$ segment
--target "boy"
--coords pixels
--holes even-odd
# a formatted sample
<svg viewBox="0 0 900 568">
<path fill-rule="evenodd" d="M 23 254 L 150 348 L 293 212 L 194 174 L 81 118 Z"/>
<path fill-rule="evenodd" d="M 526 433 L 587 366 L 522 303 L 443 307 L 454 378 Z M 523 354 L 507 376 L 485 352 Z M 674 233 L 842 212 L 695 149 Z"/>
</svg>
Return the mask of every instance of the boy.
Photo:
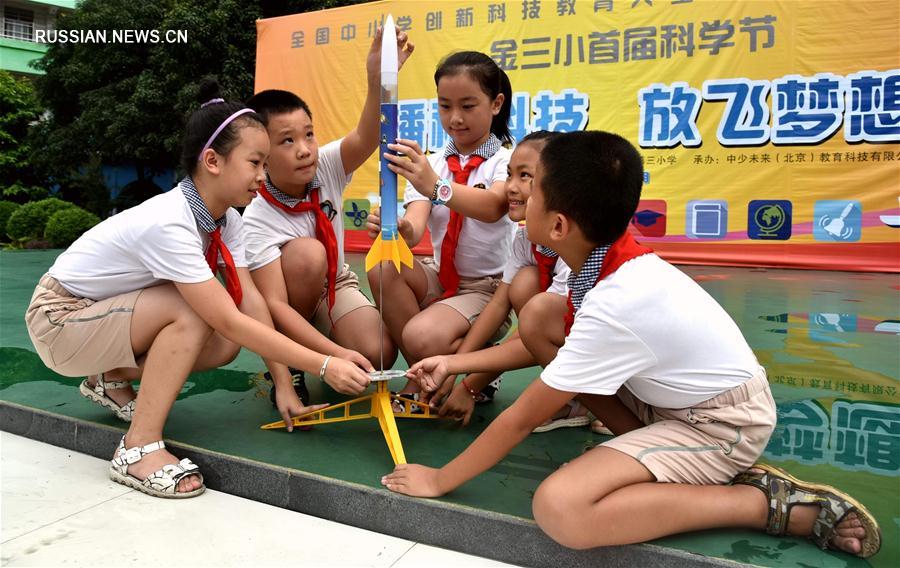
<svg viewBox="0 0 900 568">
<path fill-rule="evenodd" d="M 247 258 L 253 279 L 266 300 L 278 329 L 299 343 L 320 352 L 348 359 L 371 371 L 373 361 L 390 369 L 396 357 L 396 349 L 388 333 L 380 331 L 380 314 L 359 288 L 358 278 L 344 261 L 342 195 L 354 172 L 379 145 L 381 30 L 373 40 L 367 59 L 368 92 L 357 127 L 344 137 L 319 148 L 314 134 L 311 111 L 305 102 L 293 93 L 281 90 L 269 90 L 258 93 L 247 102 L 249 106 L 265 117 L 271 146 L 266 179 L 257 196 L 243 213 Z M 398 36 L 398 61 L 401 66 L 415 48 L 402 31 Z M 308 393 L 301 374 L 295 373 L 295 390 L 302 399 L 308 400 Z M 277 391 L 272 389 L 273 405 Z"/>
<path fill-rule="evenodd" d="M 642 542 L 676 533 L 722 527 L 765 528 L 770 534 L 811 536 L 818 545 L 868 557 L 880 548 L 880 532 L 874 518 L 861 504 L 834 488 L 802 482 L 773 467 L 753 463 L 762 453 L 775 424 L 775 407 L 764 372 L 735 324 L 722 308 L 691 279 L 632 240 L 626 229 L 640 197 L 642 170 L 640 154 L 623 137 L 601 132 L 575 132 L 552 139 L 543 150 L 526 214 L 529 239 L 557 251 L 571 268 L 569 333 L 556 357 L 511 407 L 498 417 L 467 450 L 441 470 L 401 464 L 381 481 L 391 490 L 417 496 L 440 496 L 494 465 L 539 424 L 576 395 L 618 435 L 566 464 L 541 484 L 533 499 L 534 520 L 551 538 L 570 548 L 586 548 Z M 596 397 L 615 394 L 639 419 L 638 425 L 594 407 Z M 424 389 L 434 388 L 426 368 L 420 376 Z M 526 342 L 529 329 L 519 330 Z"/>
</svg>

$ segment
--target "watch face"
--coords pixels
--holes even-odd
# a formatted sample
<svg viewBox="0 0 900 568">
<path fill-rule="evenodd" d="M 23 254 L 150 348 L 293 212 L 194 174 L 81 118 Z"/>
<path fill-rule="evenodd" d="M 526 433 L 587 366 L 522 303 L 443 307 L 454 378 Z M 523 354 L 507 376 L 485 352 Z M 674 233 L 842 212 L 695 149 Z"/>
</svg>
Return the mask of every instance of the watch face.
<svg viewBox="0 0 900 568">
<path fill-rule="evenodd" d="M 452 194 L 452 187 L 449 185 L 441 185 L 438 189 L 438 199 L 445 202 L 451 198 Z"/>
</svg>

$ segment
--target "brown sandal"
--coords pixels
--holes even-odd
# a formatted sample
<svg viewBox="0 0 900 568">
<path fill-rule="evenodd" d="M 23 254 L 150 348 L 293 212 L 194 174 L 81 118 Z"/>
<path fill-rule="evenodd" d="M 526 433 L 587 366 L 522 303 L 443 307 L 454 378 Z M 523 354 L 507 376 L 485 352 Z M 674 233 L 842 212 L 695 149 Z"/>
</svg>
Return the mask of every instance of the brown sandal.
<svg viewBox="0 0 900 568">
<path fill-rule="evenodd" d="M 806 482 L 798 479 L 778 467 L 766 464 L 754 464 L 751 469 L 763 470 L 762 473 L 747 471 L 737 475 L 731 483 L 750 485 L 759 489 L 766 495 L 769 501 L 769 507 L 766 530 L 769 535 L 782 536 L 786 534 L 791 507 L 799 504 L 819 505 L 821 510 L 813 525 L 812 533 L 809 538 L 820 548 L 838 550 L 830 542 L 837 526 L 848 515 L 854 511 L 867 535 L 861 541 L 861 549 L 857 556 L 867 558 L 877 553 L 881 545 L 881 530 L 873 515 L 860 503 L 847 494 L 831 486 Z"/>
</svg>

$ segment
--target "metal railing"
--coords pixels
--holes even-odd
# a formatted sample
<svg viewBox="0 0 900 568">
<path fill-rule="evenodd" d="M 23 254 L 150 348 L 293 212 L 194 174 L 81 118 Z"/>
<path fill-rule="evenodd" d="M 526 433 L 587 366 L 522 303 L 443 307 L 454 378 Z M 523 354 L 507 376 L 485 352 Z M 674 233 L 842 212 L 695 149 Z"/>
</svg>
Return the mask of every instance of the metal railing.
<svg viewBox="0 0 900 568">
<path fill-rule="evenodd" d="M 0 37 L 34 42 L 34 22 L 25 22 L 12 20 L 4 18 L 0 30 Z"/>
</svg>

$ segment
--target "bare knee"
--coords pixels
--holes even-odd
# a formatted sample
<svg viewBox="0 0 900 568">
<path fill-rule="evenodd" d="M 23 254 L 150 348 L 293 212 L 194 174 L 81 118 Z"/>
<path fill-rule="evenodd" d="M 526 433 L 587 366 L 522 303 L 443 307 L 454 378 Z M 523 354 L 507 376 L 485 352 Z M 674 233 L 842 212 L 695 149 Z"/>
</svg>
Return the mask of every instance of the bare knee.
<svg viewBox="0 0 900 568">
<path fill-rule="evenodd" d="M 187 303 L 182 300 L 182 305 L 175 316 L 174 320 L 170 324 L 179 336 L 183 337 L 185 342 L 203 345 L 208 341 L 214 332 L 213 328 L 202 319 Z"/>
<path fill-rule="evenodd" d="M 520 314 L 527 302 L 540 292 L 538 270 L 534 267 L 526 267 L 519 270 L 519 271 L 513 279 L 509 289 L 509 298 L 511 303 L 517 314 Z"/>
<path fill-rule="evenodd" d="M 376 368 L 382 360 L 385 368 L 390 368 L 396 360 L 397 350 L 390 338 L 386 333 L 382 343 L 377 337 L 368 338 L 357 347 L 357 351 L 369 360 Z"/>
<path fill-rule="evenodd" d="M 367 272 L 367 279 L 373 294 L 377 299 L 379 291 L 384 287 L 385 292 L 393 289 L 402 279 L 401 274 L 397 271 L 392 262 L 382 262 L 380 266 L 372 269 Z"/>
<path fill-rule="evenodd" d="M 240 345 L 222 338 L 221 337 L 221 342 L 217 347 L 214 356 L 212 365 L 215 368 L 221 367 L 230 363 L 237 357 L 241 349 Z"/>
<path fill-rule="evenodd" d="M 297 238 L 283 245 L 281 249 L 282 257 L 282 270 L 286 281 L 291 282 L 299 281 L 316 284 L 324 281 L 327 271 L 327 258 L 325 248 L 318 240 L 310 238 Z"/>
<path fill-rule="evenodd" d="M 452 339 L 447 337 L 440 329 L 438 324 L 428 318 L 415 317 L 404 328 L 402 334 L 402 344 L 408 354 L 416 360 L 434 355 L 450 353 L 452 350 L 451 345 Z"/>
<path fill-rule="evenodd" d="M 544 340 L 545 336 L 544 325 L 546 321 L 547 310 L 546 301 L 541 294 L 533 298 L 522 307 L 518 314 L 519 320 L 519 333 L 523 342 L 530 351 L 535 344 Z"/>
<path fill-rule="evenodd" d="M 578 513 L 586 504 L 578 499 L 578 484 L 564 478 L 557 473 L 550 476 L 538 487 L 532 502 L 533 516 L 539 527 L 553 540 L 563 546 L 574 549 L 586 549 L 596 546 L 596 539 L 587 540 L 584 536 L 586 532 L 583 524 L 585 517 Z"/>
</svg>

